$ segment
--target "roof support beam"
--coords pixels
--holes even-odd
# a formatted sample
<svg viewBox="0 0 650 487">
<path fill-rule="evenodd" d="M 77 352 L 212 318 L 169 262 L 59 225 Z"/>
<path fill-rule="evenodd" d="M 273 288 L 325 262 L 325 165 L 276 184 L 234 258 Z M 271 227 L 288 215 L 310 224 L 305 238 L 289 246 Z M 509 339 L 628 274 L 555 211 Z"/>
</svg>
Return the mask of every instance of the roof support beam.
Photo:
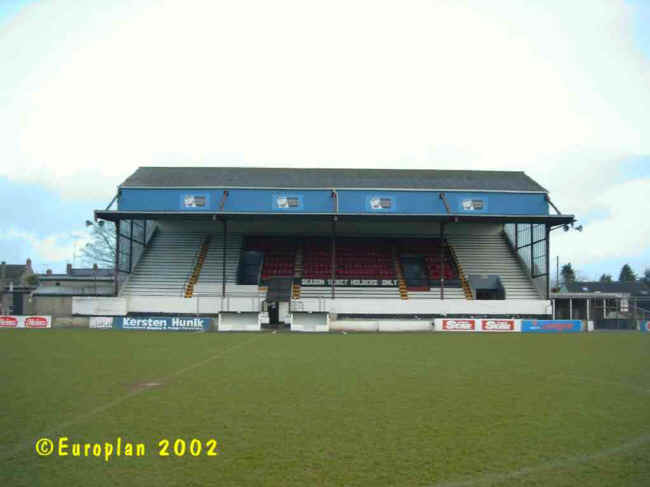
<svg viewBox="0 0 650 487">
<path fill-rule="evenodd" d="M 332 199 L 333 197 L 334 203 L 334 210 L 337 215 L 339 212 L 339 204 L 338 193 L 336 189 L 334 188 L 333 187 L 331 194 Z"/>
<path fill-rule="evenodd" d="M 229 191 L 225 190 L 224 189 L 222 197 L 219 204 L 219 211 L 223 211 L 227 197 L 229 196 Z"/>
<path fill-rule="evenodd" d="M 449 204 L 446 198 L 446 197 L 445 193 L 440 193 L 439 197 L 442 200 L 446 210 L 447 214 L 449 214 L 451 213 Z"/>
<path fill-rule="evenodd" d="M 556 207 L 548 195 L 545 195 L 545 199 L 555 211 L 556 211 L 557 215 L 562 215 L 562 214 L 558 208 Z"/>
</svg>

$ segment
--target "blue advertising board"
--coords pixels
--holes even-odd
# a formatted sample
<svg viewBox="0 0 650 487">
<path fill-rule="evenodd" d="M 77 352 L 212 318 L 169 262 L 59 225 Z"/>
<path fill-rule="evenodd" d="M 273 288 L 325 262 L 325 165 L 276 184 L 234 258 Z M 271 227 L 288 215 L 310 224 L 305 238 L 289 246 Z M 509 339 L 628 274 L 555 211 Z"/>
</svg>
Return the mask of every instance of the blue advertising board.
<svg viewBox="0 0 650 487">
<path fill-rule="evenodd" d="M 448 213 L 439 191 L 405 191 L 376 188 L 372 190 L 352 189 L 337 189 L 337 201 L 332 196 L 332 189 L 265 189 L 225 188 L 121 188 L 118 199 L 118 209 L 122 211 L 146 211 L 208 213 L 222 212 L 229 213 L 285 213 L 289 212 L 304 213 L 334 214 L 338 212 L 342 214 L 373 214 L 382 213 L 440 215 Z M 456 191 L 444 191 L 451 214 L 498 215 L 548 215 L 548 204 L 543 193 L 462 192 Z"/>
<path fill-rule="evenodd" d="M 646 321 L 641 323 L 641 328 L 640 326 L 641 331 L 648 332 L 650 332 L 650 321 Z"/>
<path fill-rule="evenodd" d="M 272 201 L 272 206 L 273 210 L 282 210 L 289 211 L 293 210 L 295 211 L 304 210 L 304 200 L 302 194 L 290 193 L 272 193 L 271 197 Z"/>
<path fill-rule="evenodd" d="M 522 333 L 577 333 L 582 331 L 582 322 L 579 320 L 522 320 Z"/>
<path fill-rule="evenodd" d="M 210 328 L 211 318 L 183 317 L 146 316 L 142 317 L 123 317 L 113 318 L 113 329 L 134 330 L 172 331 L 208 331 Z"/>
</svg>

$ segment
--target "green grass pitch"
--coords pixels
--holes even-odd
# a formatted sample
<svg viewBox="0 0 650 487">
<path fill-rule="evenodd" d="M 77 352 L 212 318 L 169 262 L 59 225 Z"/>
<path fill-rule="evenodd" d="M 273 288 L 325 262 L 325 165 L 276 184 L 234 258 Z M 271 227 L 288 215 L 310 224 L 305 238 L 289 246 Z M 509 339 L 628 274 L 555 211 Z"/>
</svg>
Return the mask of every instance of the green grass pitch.
<svg viewBox="0 0 650 487">
<path fill-rule="evenodd" d="M 640 486 L 650 485 L 650 335 L 637 333 L 558 335 L 413 333 L 409 334 L 196 334 L 53 329 L 0 331 L 1 396 L 0 486 L 76 485 L 199 486 L 207 485 L 324 486 Z M 113 443 L 118 439 L 147 446 L 143 457 L 37 456 L 34 443 L 42 437 L 68 437 L 70 443 Z M 157 442 L 162 438 L 206 441 L 211 437 L 218 441 L 217 456 L 159 456 Z"/>
</svg>

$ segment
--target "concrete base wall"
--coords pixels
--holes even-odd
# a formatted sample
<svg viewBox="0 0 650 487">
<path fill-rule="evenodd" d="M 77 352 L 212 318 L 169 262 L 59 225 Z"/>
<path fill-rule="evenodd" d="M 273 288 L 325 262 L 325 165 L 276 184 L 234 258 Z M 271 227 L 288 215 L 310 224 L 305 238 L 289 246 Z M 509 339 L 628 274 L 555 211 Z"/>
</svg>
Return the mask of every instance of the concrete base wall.
<svg viewBox="0 0 650 487">
<path fill-rule="evenodd" d="M 299 313 L 291 313 L 290 323 L 291 331 L 304 332 L 328 332 L 330 329 L 330 319 L 328 313 Z"/>
<path fill-rule="evenodd" d="M 461 299 L 428 299 L 406 300 L 385 298 L 381 299 L 346 298 L 333 299 L 321 298 L 305 298 L 291 302 L 291 312 L 314 312 L 357 315 L 430 315 L 451 316 L 455 315 L 474 316 L 550 316 L 552 312 L 550 301 L 538 300 L 469 301 Z M 257 296 L 251 297 L 201 298 L 132 296 L 113 298 L 73 298 L 71 314 L 89 316 L 123 316 L 130 313 L 214 315 L 220 312 L 260 313 L 262 309 L 262 299 Z"/>
<path fill-rule="evenodd" d="M 335 320 L 330 323 L 330 330 L 335 331 L 374 332 L 429 332 L 433 331 L 433 325 L 432 321 L 422 320 L 358 320 Z"/>
<path fill-rule="evenodd" d="M 223 312 L 219 313 L 218 324 L 218 331 L 222 332 L 229 331 L 260 331 L 261 329 L 260 318 L 259 313 L 246 312 L 240 313 Z"/>
<path fill-rule="evenodd" d="M 339 314 L 376 315 L 443 315 L 506 316 L 550 316 L 552 312 L 550 301 L 540 300 L 519 300 L 485 301 L 453 299 L 442 300 L 434 299 L 403 300 L 399 299 L 365 299 L 359 298 L 339 299 L 308 298 L 292 301 L 292 310 L 297 311 L 327 312 Z"/>
<path fill-rule="evenodd" d="M 32 314 L 49 315 L 54 317 L 63 316 L 72 316 L 72 297 L 68 296 L 32 296 Z"/>
</svg>

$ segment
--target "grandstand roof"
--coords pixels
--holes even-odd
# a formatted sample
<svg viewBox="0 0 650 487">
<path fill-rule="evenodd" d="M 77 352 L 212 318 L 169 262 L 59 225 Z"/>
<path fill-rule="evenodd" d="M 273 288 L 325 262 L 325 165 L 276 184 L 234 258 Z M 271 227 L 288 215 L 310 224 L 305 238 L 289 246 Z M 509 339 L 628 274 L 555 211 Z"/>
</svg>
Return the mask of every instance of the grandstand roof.
<svg viewBox="0 0 650 487">
<path fill-rule="evenodd" d="M 425 170 L 403 169 L 328 169 L 284 168 L 234 167 L 140 167 L 119 186 L 127 188 L 185 188 L 189 187 L 250 188 L 303 188 L 307 189 L 326 188 L 432 190 L 528 192 L 548 192 L 522 171 Z"/>
</svg>

